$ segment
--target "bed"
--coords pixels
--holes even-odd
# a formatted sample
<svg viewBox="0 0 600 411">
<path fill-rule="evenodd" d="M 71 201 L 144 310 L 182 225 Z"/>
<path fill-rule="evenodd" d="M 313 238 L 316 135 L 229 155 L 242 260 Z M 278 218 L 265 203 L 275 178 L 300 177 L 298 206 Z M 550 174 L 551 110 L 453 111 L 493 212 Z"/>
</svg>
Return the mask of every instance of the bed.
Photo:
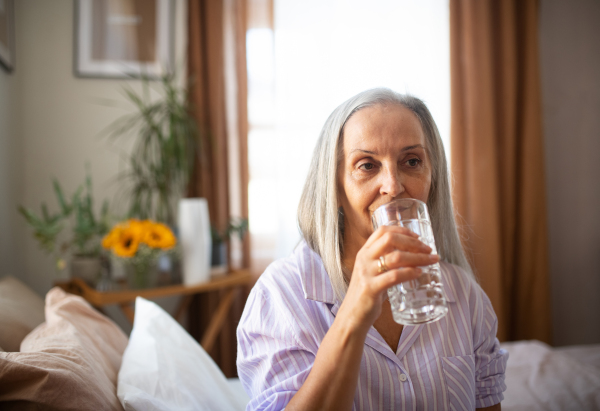
<svg viewBox="0 0 600 411">
<path fill-rule="evenodd" d="M 157 305 L 142 299 L 137 300 L 135 325 L 130 337 L 126 336 L 115 323 L 95 310 L 83 299 L 56 288 L 47 293 L 45 301 L 16 279 L 8 277 L 0 280 L 0 410 L 50 409 L 73 410 L 145 410 L 150 409 L 163 410 L 182 409 L 231 411 L 244 409 L 248 399 L 238 379 L 226 379 L 205 351 L 182 327 Z M 538 341 L 520 341 L 501 344 L 510 354 L 506 376 L 507 389 L 502 410 L 600 410 L 600 344 L 554 348 Z"/>
<path fill-rule="evenodd" d="M 600 410 L 600 344 L 553 348 L 538 341 L 520 341 L 516 342 L 504 343 L 501 346 L 509 352 L 509 360 L 505 378 L 507 389 L 502 406 L 503 410 L 517 410 L 521 411 L 536 410 Z"/>
</svg>

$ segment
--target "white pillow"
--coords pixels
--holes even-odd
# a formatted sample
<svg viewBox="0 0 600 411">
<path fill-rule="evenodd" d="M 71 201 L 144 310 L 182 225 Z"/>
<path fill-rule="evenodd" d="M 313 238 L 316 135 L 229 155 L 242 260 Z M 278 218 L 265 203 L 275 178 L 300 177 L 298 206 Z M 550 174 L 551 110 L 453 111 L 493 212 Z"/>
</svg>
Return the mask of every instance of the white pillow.
<svg viewBox="0 0 600 411">
<path fill-rule="evenodd" d="M 134 326 L 119 370 L 117 394 L 125 410 L 176 410 L 243 411 L 250 400 L 240 385 L 230 384 L 215 363 L 198 343 L 167 313 L 154 303 L 139 297 L 136 300 Z"/>
</svg>

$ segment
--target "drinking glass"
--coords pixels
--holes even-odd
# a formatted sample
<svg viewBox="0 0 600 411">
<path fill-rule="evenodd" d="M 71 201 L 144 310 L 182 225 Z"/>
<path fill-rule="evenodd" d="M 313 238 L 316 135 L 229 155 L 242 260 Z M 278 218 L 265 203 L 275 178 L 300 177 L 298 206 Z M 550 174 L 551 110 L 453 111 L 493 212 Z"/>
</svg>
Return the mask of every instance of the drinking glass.
<svg viewBox="0 0 600 411">
<path fill-rule="evenodd" d="M 411 325 L 427 323 L 437 321 L 447 313 L 448 309 L 443 287 L 440 278 L 440 265 L 436 264 L 420 267 L 422 271 L 421 275 L 414 280 L 404 282 L 388 289 L 388 294 L 394 320 L 400 324 Z M 407 198 L 408 199 L 398 199 L 383 205 L 376 209 L 372 216 L 372 222 L 375 230 L 384 225 L 393 225 L 405 227 L 419 235 L 419 240 L 433 249 L 432 253 L 437 254 L 431 223 L 426 204 L 419 200 Z"/>
</svg>

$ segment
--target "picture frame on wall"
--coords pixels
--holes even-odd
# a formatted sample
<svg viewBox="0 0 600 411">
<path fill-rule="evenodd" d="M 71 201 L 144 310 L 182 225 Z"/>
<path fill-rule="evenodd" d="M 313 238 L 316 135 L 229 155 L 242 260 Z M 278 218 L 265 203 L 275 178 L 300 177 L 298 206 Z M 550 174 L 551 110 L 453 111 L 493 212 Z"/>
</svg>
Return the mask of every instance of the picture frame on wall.
<svg viewBox="0 0 600 411">
<path fill-rule="evenodd" d="M 75 41 L 74 72 L 77 77 L 102 78 L 127 78 L 144 76 L 151 78 L 159 78 L 171 71 L 173 66 L 173 33 L 174 5 L 172 0 L 75 0 Z"/>
<path fill-rule="evenodd" d="M 0 65 L 6 72 L 12 72 L 15 67 L 15 40 L 14 35 L 15 31 L 14 14 L 14 0 L 0 0 Z"/>
</svg>

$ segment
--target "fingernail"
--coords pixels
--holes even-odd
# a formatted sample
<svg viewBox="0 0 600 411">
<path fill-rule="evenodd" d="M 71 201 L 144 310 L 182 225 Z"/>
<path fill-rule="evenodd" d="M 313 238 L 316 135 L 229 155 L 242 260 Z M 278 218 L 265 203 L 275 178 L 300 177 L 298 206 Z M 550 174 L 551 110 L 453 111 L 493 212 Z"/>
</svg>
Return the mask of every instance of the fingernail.
<svg viewBox="0 0 600 411">
<path fill-rule="evenodd" d="M 436 254 L 430 254 L 429 256 L 429 260 L 433 262 L 436 262 L 439 258 L 440 257 Z"/>
</svg>

